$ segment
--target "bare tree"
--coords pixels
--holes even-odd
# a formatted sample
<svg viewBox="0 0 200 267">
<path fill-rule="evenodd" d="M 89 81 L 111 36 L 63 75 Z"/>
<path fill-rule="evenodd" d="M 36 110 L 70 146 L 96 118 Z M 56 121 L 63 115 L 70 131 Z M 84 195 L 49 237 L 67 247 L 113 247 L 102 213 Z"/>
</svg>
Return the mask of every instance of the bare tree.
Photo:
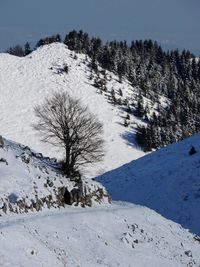
<svg viewBox="0 0 200 267">
<path fill-rule="evenodd" d="M 54 93 L 51 98 L 46 98 L 45 102 L 41 105 L 36 106 L 34 110 L 38 121 L 33 125 L 34 129 L 40 132 L 42 136 L 42 141 L 50 143 L 55 146 L 60 146 L 65 152 L 65 158 L 63 166 L 64 173 L 67 175 L 73 175 L 78 170 L 80 166 L 90 163 L 93 163 L 102 160 L 104 155 L 103 150 L 103 145 L 104 143 L 102 138 L 103 126 L 93 114 L 91 114 L 87 108 L 82 106 L 79 100 L 73 99 L 66 93 Z"/>
</svg>

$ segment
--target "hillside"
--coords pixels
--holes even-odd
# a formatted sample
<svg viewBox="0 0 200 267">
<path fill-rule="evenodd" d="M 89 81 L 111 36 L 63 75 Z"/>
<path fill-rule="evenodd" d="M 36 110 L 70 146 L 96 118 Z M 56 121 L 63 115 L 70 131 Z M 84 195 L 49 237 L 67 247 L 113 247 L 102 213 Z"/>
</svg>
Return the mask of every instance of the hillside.
<svg viewBox="0 0 200 267">
<path fill-rule="evenodd" d="M 181 224 L 186 228 L 188 228 L 193 232 L 200 234 L 200 135 L 195 135 L 195 136 L 157 151 L 105 174 L 97 178 L 107 189 L 114 200 L 126 201 L 146 206 L 156 211 L 165 217 Z M 196 154 L 190 156 L 189 152 L 192 146 L 194 146 L 197 152 Z"/>
<path fill-rule="evenodd" d="M 108 207 L 103 207 L 83 209 L 75 207 L 61 211 L 53 212 L 45 212 L 37 214 L 19 215 L 1 219 L 0 224 L 0 265 L 8 267 L 15 266 L 35 266 L 39 267 L 60 266 L 81 267 L 114 266 L 125 267 L 157 267 L 164 266 L 168 267 L 191 266 L 200 266 L 200 257 L 199 252 L 200 246 L 199 239 L 173 222 L 169 221 L 152 211 L 146 208 L 129 204 L 115 204 Z"/>
<path fill-rule="evenodd" d="M 80 202 L 76 204 L 76 199 L 70 198 L 72 206 L 66 205 L 63 196 L 63 188 L 67 188 L 72 198 L 74 190 L 80 190 L 79 183 L 62 176 L 59 170 L 59 164 L 56 159 L 44 157 L 41 153 L 37 153 L 26 146 L 0 138 L 0 257 L 0 266 L 25 266 L 48 267 L 53 265 L 60 266 L 82 267 L 105 266 L 128 266 L 133 267 L 150 266 L 154 267 L 167 266 L 199 266 L 200 262 L 199 250 L 200 246 L 200 238 L 190 233 L 179 225 L 166 219 L 148 208 L 121 202 L 110 204 L 106 191 L 100 184 L 89 179 L 83 179 L 81 184 L 84 193 Z M 117 179 L 115 186 L 119 186 Z"/>
<path fill-rule="evenodd" d="M 200 80 L 200 61 L 189 51 L 184 50 L 180 53 L 178 49 L 165 52 L 157 42 L 150 40 L 134 40 L 129 44 L 125 41 L 112 41 L 104 43 L 100 38 L 91 38 L 87 33 L 72 31 L 65 36 L 64 42 L 72 51 L 81 52 L 92 58 L 93 63 L 98 62 L 104 68 L 117 74 L 120 80 L 127 79 L 133 87 L 138 89 L 139 94 L 131 98 L 129 105 L 129 112 L 145 120 L 146 124 L 137 127 L 138 131 L 136 136 L 139 144 L 147 151 L 159 148 L 178 141 L 190 136 L 200 131 L 199 115 L 200 111 L 200 100 L 199 96 Z M 41 39 L 38 43 L 39 45 L 55 41 L 55 37 Z M 163 98 L 168 101 L 163 104 Z M 152 113 L 152 102 L 154 108 Z"/>
<path fill-rule="evenodd" d="M 111 92 L 114 87 L 116 94 L 116 98 L 119 98 L 119 89 L 122 89 L 123 95 L 122 100 L 132 96 L 137 93 L 137 89 L 134 93 L 132 87 L 126 80 L 122 83 L 118 83 L 118 77 L 108 72 L 107 92 L 103 92 L 94 86 L 94 78 L 91 79 L 91 70 L 88 66 L 91 60 L 87 61 L 85 55 L 75 54 L 67 48 L 64 44 L 56 43 L 41 47 L 26 57 L 21 58 L 5 54 L 0 54 L 0 92 L 1 96 L 0 101 L 1 111 L 0 115 L 1 123 L 1 134 L 7 138 L 26 145 L 48 156 L 62 158 L 62 152 L 40 142 L 40 137 L 36 135 L 31 126 L 34 121 L 33 109 L 36 104 L 42 103 L 45 97 L 50 96 L 55 91 L 67 91 L 70 95 L 81 99 L 82 103 L 88 106 L 91 112 L 97 115 L 99 119 L 104 124 L 104 138 L 106 142 L 106 156 L 104 162 L 97 165 L 84 175 L 92 177 L 96 175 L 115 168 L 141 156 L 144 154 L 141 150 L 136 148 L 133 132 L 135 131 L 130 126 L 125 128 L 124 123 L 127 113 L 123 106 L 120 107 L 111 103 L 110 98 Z M 130 121 L 134 124 L 138 122 L 138 119 L 131 115 Z M 66 63 L 69 68 L 68 74 L 62 71 Z"/>
<path fill-rule="evenodd" d="M 126 111 L 123 123 L 126 126 L 131 125 L 136 133 L 136 142 L 146 151 L 157 149 L 186 138 L 200 131 L 199 115 L 200 111 L 200 96 L 199 92 L 200 84 L 200 62 L 188 49 L 181 52 L 177 49 L 166 52 L 156 41 L 151 40 L 134 40 L 130 43 L 114 40 L 106 43 L 98 37 L 91 37 L 86 32 L 74 30 L 66 34 L 63 42 L 74 56 L 73 59 L 77 59 L 76 53 L 80 53 L 85 59 L 83 62 L 88 66 L 87 73 L 89 69 L 89 84 L 93 85 L 97 88 L 99 93 L 104 94 L 113 105 L 117 104 L 120 109 Z M 8 53 L 21 57 L 28 55 L 32 52 L 29 43 L 26 43 L 24 47 L 18 46 L 8 49 Z M 63 43 L 59 34 L 58 34 L 52 36 L 46 37 L 39 40 L 34 51 L 39 47 L 43 47 L 50 44 Z M 129 118 L 137 115 L 137 120 L 133 122 Z M 124 134 L 124 137 L 130 141 L 131 135 Z M 56 71 L 62 73 L 63 66 Z M 113 82 L 113 79 L 118 80 L 118 84 Z M 113 86 L 111 87 L 110 81 L 112 81 Z M 127 95 L 127 88 L 129 92 Z"/>
<path fill-rule="evenodd" d="M 135 114 L 130 106 L 136 103 L 141 91 L 126 79 L 122 79 L 98 66 L 99 73 L 95 72 L 92 60 L 82 54 L 78 54 L 69 50 L 66 45 L 58 43 L 42 46 L 27 56 L 22 58 L 0 53 L 0 78 L 1 134 L 7 138 L 0 138 L 0 266 L 68 266 L 72 267 L 105 266 L 137 267 L 146 266 L 158 267 L 163 266 L 200 266 L 200 258 L 199 254 L 200 242 L 199 237 L 182 228 L 177 222 L 199 235 L 200 212 L 198 171 L 199 167 L 198 136 L 156 152 L 137 160 L 146 154 L 138 147 L 135 138 L 137 124 L 146 125 L 146 121 Z M 31 126 L 35 121 L 33 109 L 36 104 L 40 104 L 55 91 L 68 92 L 72 97 L 79 98 L 103 124 L 105 145 L 105 160 L 82 170 L 82 181 L 69 179 L 60 173 L 59 159 L 63 159 L 63 151 L 42 142 Z M 157 112 L 157 103 L 143 96 L 142 101 L 149 106 L 149 113 Z M 114 200 L 128 201 L 138 205 L 122 202 L 110 203 L 110 199 L 104 187 L 93 179 L 87 179 L 95 177 L 105 185 Z M 163 108 L 168 104 L 168 99 L 161 95 L 156 95 Z M 197 153 L 192 156 L 187 155 L 192 144 L 196 147 Z M 162 214 L 165 218 L 155 212 Z"/>
<path fill-rule="evenodd" d="M 65 204 L 72 205 L 70 204 L 85 206 L 89 206 L 100 203 L 108 203 L 108 197 L 104 188 L 99 184 L 93 181 L 79 180 L 70 180 L 69 178 L 62 175 L 59 164 L 55 158 L 44 157 L 41 153 L 37 153 L 31 150 L 29 147 L 6 140 L 1 137 L 0 141 L 0 216 L 4 216 L 7 214 L 15 214 L 39 211 L 54 208 L 61 208 L 66 206 Z"/>
</svg>

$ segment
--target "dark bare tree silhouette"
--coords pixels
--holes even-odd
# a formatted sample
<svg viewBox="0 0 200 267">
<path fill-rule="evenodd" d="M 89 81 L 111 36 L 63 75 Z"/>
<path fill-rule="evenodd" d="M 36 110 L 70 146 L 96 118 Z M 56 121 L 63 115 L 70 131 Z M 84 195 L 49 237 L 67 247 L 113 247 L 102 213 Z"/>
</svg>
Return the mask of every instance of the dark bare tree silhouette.
<svg viewBox="0 0 200 267">
<path fill-rule="evenodd" d="M 83 165 L 96 162 L 102 160 L 104 155 L 103 150 L 103 146 L 104 142 L 102 138 L 103 128 L 102 124 L 98 120 L 95 115 L 90 113 L 87 107 L 82 106 L 80 100 L 73 99 L 66 93 L 54 93 L 51 98 L 46 98 L 45 102 L 41 105 L 37 105 L 34 110 L 38 120 L 33 126 L 36 131 L 40 132 L 43 141 L 62 148 L 65 152 L 65 157 L 63 165 L 63 170 L 66 175 L 73 176 L 79 169 Z"/>
</svg>

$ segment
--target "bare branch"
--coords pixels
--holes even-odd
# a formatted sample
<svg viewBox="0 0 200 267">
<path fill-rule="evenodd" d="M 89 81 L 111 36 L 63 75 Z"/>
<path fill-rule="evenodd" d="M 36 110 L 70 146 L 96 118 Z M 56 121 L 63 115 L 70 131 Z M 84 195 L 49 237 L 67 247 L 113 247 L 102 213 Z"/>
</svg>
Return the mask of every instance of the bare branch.
<svg viewBox="0 0 200 267">
<path fill-rule="evenodd" d="M 36 131 L 40 132 L 42 141 L 47 142 L 55 146 L 59 146 L 65 150 L 65 163 L 64 169 L 66 174 L 70 175 L 81 166 L 87 164 L 96 162 L 102 160 L 104 155 L 103 148 L 104 142 L 102 138 L 103 127 L 96 117 L 88 111 L 87 107 L 82 106 L 79 100 L 71 98 L 67 93 L 54 93 L 52 97 L 45 100 L 44 104 L 36 106 L 34 110 L 36 115 L 37 121 L 33 126 Z"/>
</svg>

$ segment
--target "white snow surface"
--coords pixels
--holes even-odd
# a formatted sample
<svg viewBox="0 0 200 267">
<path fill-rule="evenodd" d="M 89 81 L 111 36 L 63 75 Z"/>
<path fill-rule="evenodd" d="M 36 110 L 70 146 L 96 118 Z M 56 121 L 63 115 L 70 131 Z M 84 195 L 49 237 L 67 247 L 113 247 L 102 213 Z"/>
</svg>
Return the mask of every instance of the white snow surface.
<svg viewBox="0 0 200 267">
<path fill-rule="evenodd" d="M 8 141 L 4 139 L 4 147 L 0 149 L 0 196 L 1 200 L 0 203 L 2 207 L 1 201 L 11 198 L 11 203 L 15 204 L 17 200 L 28 197 L 30 202 L 31 199 L 35 199 L 36 193 L 39 199 L 40 198 L 51 193 L 52 194 L 54 189 L 62 185 L 64 181 L 64 185 L 73 188 L 73 184 L 69 184 L 68 179 L 63 179 L 63 177 L 53 169 L 55 163 L 42 157 L 40 153 L 33 155 L 32 151 L 28 147 L 15 143 Z M 50 187 L 47 184 L 48 180 L 52 182 L 54 186 Z"/>
<path fill-rule="evenodd" d="M 77 188 L 76 183 L 68 178 L 64 177 L 59 170 L 59 165 L 56 160 L 45 157 L 40 153 L 33 152 L 29 147 L 3 139 L 3 147 L 0 147 L 0 216 L 14 212 L 17 207 L 17 212 L 31 212 L 30 205 L 40 200 L 51 197 L 51 203 L 50 207 L 58 208 L 63 204 L 58 202 L 59 188 L 65 187 L 70 193 L 72 189 Z M 100 189 L 104 190 L 102 186 L 98 183 L 89 179 L 83 179 L 83 184 L 82 182 L 83 190 L 88 194 L 96 193 L 91 200 L 96 202 L 95 200 L 97 197 L 96 192 Z M 19 210 L 19 201 L 25 200 L 28 210 Z M 50 208 L 45 201 L 41 209 L 45 209 Z M 99 202 L 108 202 L 108 198 L 102 198 Z M 7 205 L 6 212 L 4 205 Z M 9 208 L 11 204 L 12 208 Z"/>
<path fill-rule="evenodd" d="M 136 145 L 131 133 L 135 130 L 131 127 L 125 128 L 123 123 L 127 113 L 118 107 L 109 103 L 107 94 L 114 88 L 116 92 L 121 88 L 123 92 L 123 98 L 133 98 L 133 88 L 125 81 L 121 84 L 116 76 L 110 73 L 112 79 L 107 83 L 108 93 L 101 94 L 89 78 L 90 74 L 84 55 L 77 55 L 76 61 L 73 54 L 64 44 L 52 44 L 41 48 L 24 58 L 19 58 L 6 54 L 0 54 L 0 78 L 1 134 L 7 138 L 26 145 L 48 156 L 62 158 L 62 152 L 46 144 L 41 143 L 30 125 L 34 122 L 33 107 L 41 102 L 55 91 L 67 91 L 70 95 L 80 99 L 103 122 L 106 154 L 104 161 L 84 171 L 86 177 L 94 177 L 110 171 L 99 178 L 108 188 L 113 198 L 120 200 L 126 200 L 148 206 L 156 210 L 156 206 L 147 203 L 158 203 L 166 209 L 166 202 L 170 204 L 174 209 L 172 214 L 177 213 L 177 217 L 182 216 L 181 212 L 185 209 L 184 217 L 189 211 L 188 220 L 192 217 L 195 233 L 199 217 L 198 178 L 199 159 L 198 154 L 188 157 L 188 151 L 191 141 L 185 141 L 187 145 L 159 151 L 138 161 L 134 161 L 115 170 L 114 169 L 145 154 Z M 46 209 L 41 212 L 15 215 L 10 213 L 0 217 L 0 266 L 35 267 L 63 266 L 78 267 L 96 267 L 100 266 L 121 267 L 200 266 L 200 238 L 183 229 L 179 224 L 164 218 L 154 211 L 142 206 L 123 202 L 114 203 L 110 205 L 105 202 L 100 205 L 96 205 L 90 208 L 71 207 L 50 210 Z M 49 160 L 42 162 L 39 154 L 33 155 L 31 150 L 13 142 L 5 141 L 8 147 L 0 150 L 0 194 L 1 200 L 9 196 L 16 197 L 31 196 L 36 182 L 38 192 L 43 196 L 54 188 L 42 186 L 48 177 L 52 178 L 55 186 L 59 186 L 62 178 L 52 173 Z M 66 62 L 69 67 L 69 74 L 64 74 L 61 70 Z M 186 163 L 191 167 L 188 178 L 181 179 L 181 175 L 186 178 Z M 139 122 L 135 117 L 131 116 L 132 125 Z M 30 163 L 26 163 L 22 159 L 28 160 L 31 153 Z M 198 135 L 192 140 L 198 143 Z M 184 193 L 177 192 L 179 186 Z M 144 195 L 146 202 L 140 201 Z M 66 185 L 71 186 L 65 181 Z"/>
<path fill-rule="evenodd" d="M 91 73 L 87 63 L 85 63 L 85 55 L 81 55 L 77 54 L 77 59 L 74 59 L 74 53 L 67 49 L 64 44 L 56 43 L 41 47 L 26 57 L 21 58 L 6 54 L 0 54 L 0 101 L 1 111 L 0 116 L 1 126 L 1 130 L 0 134 L 9 139 L 26 145 L 48 156 L 62 158 L 64 153 L 49 145 L 40 142 L 40 137 L 36 134 L 31 125 L 35 119 L 33 109 L 35 105 L 43 103 L 44 99 L 51 96 L 54 91 L 66 91 L 72 96 L 81 100 L 84 105 L 88 106 L 91 112 L 95 114 L 103 124 L 104 128 L 104 138 L 106 142 L 105 147 L 106 154 L 104 162 L 102 162 L 89 169 L 85 175 L 91 177 L 100 174 L 124 164 L 145 154 L 134 144 L 134 136 L 130 135 L 134 130 L 123 126 L 124 119 L 127 113 L 118 107 L 114 106 L 110 104 L 105 93 L 101 95 L 98 89 L 93 86 L 93 82 L 89 78 Z M 123 98 L 133 97 L 133 89 L 126 80 L 121 84 L 116 76 L 107 72 L 111 77 L 107 84 L 108 92 L 114 88 L 116 92 L 121 88 L 123 92 Z M 66 63 L 69 67 L 69 73 L 65 74 L 61 70 Z M 137 119 L 131 116 L 132 123 L 136 123 Z"/>
<path fill-rule="evenodd" d="M 45 267 L 54 266 L 87 267 L 106 266 L 131 267 L 190 266 L 200 266 L 200 237 L 192 234 L 177 224 L 164 218 L 154 211 L 144 207 L 122 202 L 110 204 L 106 200 L 100 205 L 93 201 L 93 206 L 84 208 L 69 206 L 48 209 L 44 207 L 42 211 L 16 215 L 11 212 L 0 213 L 0 266 L 7 267 L 16 266 Z M 56 164 L 53 160 L 45 158 L 40 154 L 32 151 L 27 147 L 4 139 L 4 146 L 0 150 L 0 200 L 10 199 L 11 203 L 16 200 L 27 196 L 27 201 L 35 198 L 36 190 L 38 198 L 51 194 L 54 198 L 54 191 L 57 187 L 65 185 L 68 189 L 73 188 L 73 183 L 56 172 L 54 168 Z M 87 178 L 88 187 L 95 191 L 95 186 L 101 186 Z M 53 182 L 53 186 L 44 186 L 48 180 Z"/>
<path fill-rule="evenodd" d="M 102 182 L 114 200 L 119 200 L 126 201 L 146 206 L 156 211 L 165 217 L 179 223 L 185 227 L 190 229 L 193 233 L 200 235 L 200 135 L 198 134 L 180 142 L 168 146 L 121 167 L 98 177 L 98 181 Z M 191 156 L 188 154 L 193 145 L 198 153 Z"/>
<path fill-rule="evenodd" d="M 179 225 L 165 219 L 153 211 L 143 207 L 122 203 L 109 206 L 83 209 L 79 208 L 70 208 L 59 211 L 38 213 L 38 214 L 21 215 L 0 219 L 0 266 L 8 267 L 12 266 L 40 266 L 44 267 L 55 266 L 86 267 L 106 266 L 133 267 L 152 267 L 169 266 L 173 267 L 186 266 L 200 266 L 200 243 L 197 238 Z"/>
</svg>

